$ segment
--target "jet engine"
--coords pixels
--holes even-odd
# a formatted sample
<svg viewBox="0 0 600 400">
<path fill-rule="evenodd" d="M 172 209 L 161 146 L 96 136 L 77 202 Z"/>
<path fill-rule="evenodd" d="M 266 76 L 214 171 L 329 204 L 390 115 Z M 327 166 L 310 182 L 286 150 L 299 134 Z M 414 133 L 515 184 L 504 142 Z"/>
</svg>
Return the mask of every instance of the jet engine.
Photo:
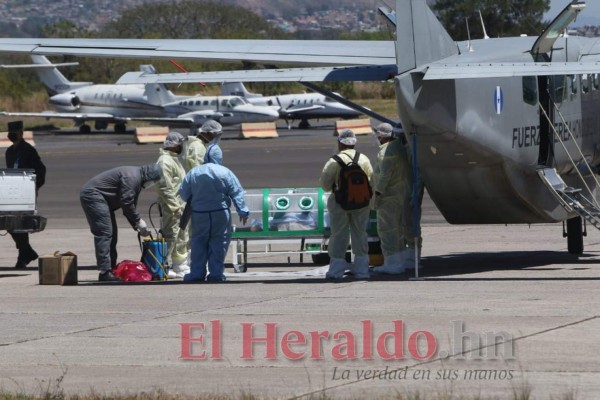
<svg viewBox="0 0 600 400">
<path fill-rule="evenodd" d="M 63 93 L 50 97 L 49 102 L 58 108 L 65 110 L 71 111 L 78 110 L 81 106 L 81 101 L 79 97 L 73 93 Z"/>
</svg>

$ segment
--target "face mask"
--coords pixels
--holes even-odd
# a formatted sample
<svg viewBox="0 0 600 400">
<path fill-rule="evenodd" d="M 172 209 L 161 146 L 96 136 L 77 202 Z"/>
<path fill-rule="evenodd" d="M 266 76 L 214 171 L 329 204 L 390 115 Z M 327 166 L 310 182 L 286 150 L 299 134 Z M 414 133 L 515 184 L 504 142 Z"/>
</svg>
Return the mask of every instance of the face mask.
<svg viewBox="0 0 600 400">
<path fill-rule="evenodd" d="M 18 133 L 13 132 L 9 132 L 7 136 L 10 141 L 14 143 L 15 142 L 18 140 Z"/>
</svg>

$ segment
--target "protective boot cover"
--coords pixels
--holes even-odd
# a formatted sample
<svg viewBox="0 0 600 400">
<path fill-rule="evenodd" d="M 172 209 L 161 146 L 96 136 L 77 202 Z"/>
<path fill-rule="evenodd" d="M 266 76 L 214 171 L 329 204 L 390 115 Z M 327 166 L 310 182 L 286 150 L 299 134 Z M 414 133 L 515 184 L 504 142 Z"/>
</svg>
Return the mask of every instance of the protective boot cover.
<svg viewBox="0 0 600 400">
<path fill-rule="evenodd" d="M 355 256 L 354 261 L 351 268 L 351 272 L 353 273 L 355 279 L 369 279 L 369 258 L 367 254 L 362 256 Z"/>
<path fill-rule="evenodd" d="M 405 272 L 405 267 L 403 263 L 403 257 L 402 259 L 403 252 L 398 252 L 392 254 L 388 256 L 384 256 L 384 264 L 381 266 L 373 268 L 373 272 L 377 273 L 386 274 L 401 274 Z"/>
<path fill-rule="evenodd" d="M 349 266 L 345 259 L 339 258 L 331 258 L 328 272 L 326 274 L 326 279 L 342 279 L 346 270 L 349 269 Z"/>
</svg>

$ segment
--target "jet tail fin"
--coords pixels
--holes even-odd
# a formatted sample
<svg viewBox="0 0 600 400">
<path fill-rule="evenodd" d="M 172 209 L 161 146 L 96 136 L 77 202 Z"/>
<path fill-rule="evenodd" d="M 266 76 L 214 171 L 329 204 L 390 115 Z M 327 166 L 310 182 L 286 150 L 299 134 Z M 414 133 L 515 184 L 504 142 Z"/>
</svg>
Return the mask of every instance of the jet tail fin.
<svg viewBox="0 0 600 400">
<path fill-rule="evenodd" d="M 46 88 L 51 96 L 52 95 L 71 91 L 82 87 L 91 86 L 92 82 L 71 82 L 55 67 L 45 67 L 43 68 L 36 68 L 36 72 L 40 80 Z M 46 57 L 38 55 L 30 55 L 34 64 L 43 65 L 50 65 L 52 64 Z"/>
<path fill-rule="evenodd" d="M 398 69 L 398 73 L 401 74 L 424 65 L 453 55 L 458 54 L 458 47 L 433 13 L 424 0 L 396 0 L 396 53 Z"/>
<path fill-rule="evenodd" d="M 245 86 L 242 82 L 226 82 L 221 84 L 221 94 L 227 96 L 233 95 L 248 98 L 262 97 L 262 94 L 253 93 L 249 92 Z"/>
</svg>

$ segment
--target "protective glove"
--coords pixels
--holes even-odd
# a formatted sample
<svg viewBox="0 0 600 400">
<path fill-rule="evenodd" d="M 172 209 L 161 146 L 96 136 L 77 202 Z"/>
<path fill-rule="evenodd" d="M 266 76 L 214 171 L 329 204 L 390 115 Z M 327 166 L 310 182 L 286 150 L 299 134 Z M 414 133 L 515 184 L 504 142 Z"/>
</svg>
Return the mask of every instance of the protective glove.
<svg viewBox="0 0 600 400">
<path fill-rule="evenodd" d="M 147 226 L 146 222 L 142 219 L 140 219 L 136 226 L 136 230 L 139 232 L 142 237 L 146 237 L 151 236 L 151 233 Z"/>
</svg>

